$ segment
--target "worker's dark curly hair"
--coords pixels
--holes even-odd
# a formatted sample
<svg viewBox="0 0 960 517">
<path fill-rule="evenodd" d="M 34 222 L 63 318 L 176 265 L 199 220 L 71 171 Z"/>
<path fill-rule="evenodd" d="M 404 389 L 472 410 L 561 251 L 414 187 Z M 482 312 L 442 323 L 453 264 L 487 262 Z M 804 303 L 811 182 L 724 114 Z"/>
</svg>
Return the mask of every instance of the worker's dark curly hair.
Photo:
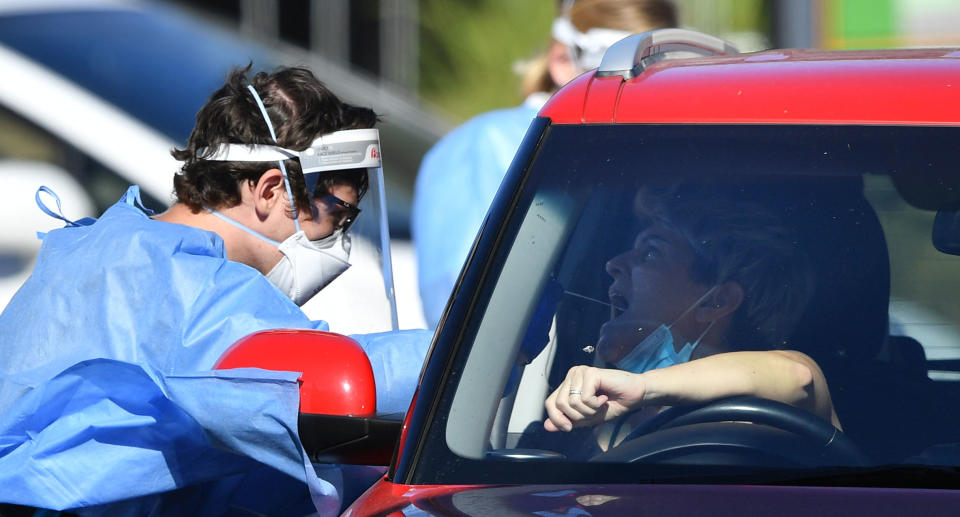
<svg viewBox="0 0 960 517">
<path fill-rule="evenodd" d="M 223 87 L 216 91 L 198 113 L 195 126 L 184 149 L 175 149 L 170 153 L 184 164 L 174 178 L 174 189 L 177 200 L 197 212 L 204 207 L 215 208 L 231 207 L 240 203 L 240 187 L 244 181 L 258 181 L 264 172 L 277 166 L 277 162 L 234 162 L 205 160 L 197 153 L 205 148 L 209 154 L 222 143 L 269 144 L 300 151 L 306 149 L 316 137 L 339 130 L 369 128 L 378 122 L 377 114 L 370 109 L 344 103 L 328 89 L 308 69 L 295 67 L 281 68 L 272 73 L 259 72 L 249 80 L 263 101 L 277 136 L 274 142 L 257 104 L 247 86 L 247 76 L 253 65 L 231 70 Z M 352 185 L 361 197 L 367 191 L 368 179 L 364 169 L 354 169 L 322 174 L 317 190 L 329 189 L 332 185 L 346 183 Z M 287 159 L 285 163 L 297 208 L 310 214 L 310 203 L 301 168 L 297 159 Z"/>
</svg>

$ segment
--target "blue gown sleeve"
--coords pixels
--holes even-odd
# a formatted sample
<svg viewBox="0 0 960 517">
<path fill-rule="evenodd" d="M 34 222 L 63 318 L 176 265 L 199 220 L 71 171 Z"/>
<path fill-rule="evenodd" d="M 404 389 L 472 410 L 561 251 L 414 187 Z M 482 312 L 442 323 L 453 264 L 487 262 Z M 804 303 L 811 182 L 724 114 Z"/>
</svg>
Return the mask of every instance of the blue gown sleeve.
<svg viewBox="0 0 960 517">
<path fill-rule="evenodd" d="M 254 332 L 271 329 L 305 329 L 330 330 L 325 321 L 312 321 L 291 301 L 271 284 L 260 273 L 245 265 L 233 262 L 225 262 L 221 268 L 212 275 L 198 297 L 189 305 L 190 309 L 183 323 L 182 345 L 173 361 L 166 361 L 174 372 L 186 372 L 210 369 L 230 346 L 238 340 Z"/>
<path fill-rule="evenodd" d="M 361 344 L 371 363 L 376 383 L 377 409 L 378 414 L 406 413 L 418 383 L 427 352 L 433 336 L 433 332 L 420 329 L 387 332 L 372 334 L 349 336 Z"/>
<path fill-rule="evenodd" d="M 418 264 L 419 287 L 426 321 L 430 328 L 436 327 L 475 238 L 486 216 L 489 207 L 535 113 L 534 109 L 523 106 L 515 108 L 490 112 L 471 119 L 441 139 L 424 157 L 417 175 L 411 218 L 411 227 Z"/>
</svg>

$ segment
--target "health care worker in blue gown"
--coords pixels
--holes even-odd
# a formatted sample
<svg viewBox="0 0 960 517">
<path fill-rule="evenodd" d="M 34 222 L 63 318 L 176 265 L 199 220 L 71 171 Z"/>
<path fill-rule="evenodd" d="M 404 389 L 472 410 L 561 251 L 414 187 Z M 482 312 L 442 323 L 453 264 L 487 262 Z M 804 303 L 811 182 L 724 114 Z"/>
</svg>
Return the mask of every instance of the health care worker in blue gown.
<svg viewBox="0 0 960 517">
<path fill-rule="evenodd" d="M 677 25 L 676 11 L 671 0 L 578 0 L 561 3 L 561 16 L 554 20 L 548 51 L 527 64 L 522 88 L 527 98 L 521 106 L 489 112 L 471 119 L 441 139 L 424 157 L 417 176 L 412 214 L 412 230 L 418 264 L 419 288 L 428 327 L 436 326 L 471 246 L 504 175 L 531 121 L 552 93 L 580 74 L 598 66 L 606 49 L 615 42 L 631 34 Z"/>
<path fill-rule="evenodd" d="M 240 512 L 259 514 L 337 513 L 345 487 L 342 469 L 311 465 L 297 438 L 298 373 L 249 369 L 211 371 L 229 345 L 255 331 L 274 328 L 327 329 L 325 321 L 310 321 L 298 307 L 349 267 L 352 222 L 360 216 L 364 198 L 381 185 L 376 113 L 342 102 L 306 68 L 283 68 L 248 78 L 250 68 L 234 71 L 200 111 L 186 147 L 172 152 L 184 164 L 174 179 L 176 204 L 158 216 L 141 207 L 136 185 L 97 220 L 72 221 L 45 236 L 35 269 L 0 317 L 0 501 L 55 509 L 82 508 L 84 514 L 210 514 Z M 374 366 L 380 411 L 404 411 L 411 398 L 430 334 L 425 330 L 356 336 Z"/>
</svg>

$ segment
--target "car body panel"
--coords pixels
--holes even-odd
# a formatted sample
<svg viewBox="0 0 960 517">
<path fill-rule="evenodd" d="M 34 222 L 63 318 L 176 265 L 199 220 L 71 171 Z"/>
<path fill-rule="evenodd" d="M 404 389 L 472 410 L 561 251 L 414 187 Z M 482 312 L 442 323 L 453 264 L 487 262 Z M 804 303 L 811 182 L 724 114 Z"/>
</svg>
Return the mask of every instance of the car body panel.
<svg viewBox="0 0 960 517">
<path fill-rule="evenodd" d="M 617 103 L 621 90 L 622 82 L 619 77 L 596 77 L 589 82 L 589 93 L 585 99 L 582 120 L 592 123 L 611 123 L 615 122 Z"/>
<path fill-rule="evenodd" d="M 833 487 L 657 485 L 653 484 L 593 485 L 468 486 L 464 485 L 416 486 L 394 484 L 382 480 L 345 511 L 344 516 L 377 515 L 405 516 L 420 515 L 583 515 L 606 516 L 645 515 L 694 515 L 709 507 L 711 515 L 742 515 L 775 508 L 778 515 L 787 516 L 828 515 L 952 515 L 960 501 L 960 493 L 948 490 L 928 490 Z"/>
<path fill-rule="evenodd" d="M 591 72 L 581 76 L 547 103 L 540 114 L 559 124 L 608 123 L 790 123 L 892 124 L 952 125 L 960 122 L 960 49 L 919 49 L 911 50 L 828 52 L 800 51 L 772 51 L 733 57 L 659 62 L 634 79 L 623 81 L 616 97 L 608 94 L 595 97 L 598 91 L 607 88 L 611 78 L 595 78 Z M 610 108 L 602 109 L 596 104 L 616 102 L 614 120 L 609 117 Z"/>
</svg>

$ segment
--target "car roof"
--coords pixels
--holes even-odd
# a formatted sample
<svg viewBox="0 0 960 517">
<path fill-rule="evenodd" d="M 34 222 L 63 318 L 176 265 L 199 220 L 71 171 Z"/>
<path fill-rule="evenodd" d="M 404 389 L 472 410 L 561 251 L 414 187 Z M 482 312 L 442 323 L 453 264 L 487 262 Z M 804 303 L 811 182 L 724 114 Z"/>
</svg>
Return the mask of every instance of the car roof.
<svg viewBox="0 0 960 517">
<path fill-rule="evenodd" d="M 607 123 L 700 123 L 928 125 L 960 125 L 960 51 L 957 47 L 861 51 L 778 50 L 729 56 L 705 57 L 658 61 L 629 79 L 619 75 L 603 76 L 594 70 L 581 76 L 556 93 L 539 114 L 561 124 Z"/>
</svg>

